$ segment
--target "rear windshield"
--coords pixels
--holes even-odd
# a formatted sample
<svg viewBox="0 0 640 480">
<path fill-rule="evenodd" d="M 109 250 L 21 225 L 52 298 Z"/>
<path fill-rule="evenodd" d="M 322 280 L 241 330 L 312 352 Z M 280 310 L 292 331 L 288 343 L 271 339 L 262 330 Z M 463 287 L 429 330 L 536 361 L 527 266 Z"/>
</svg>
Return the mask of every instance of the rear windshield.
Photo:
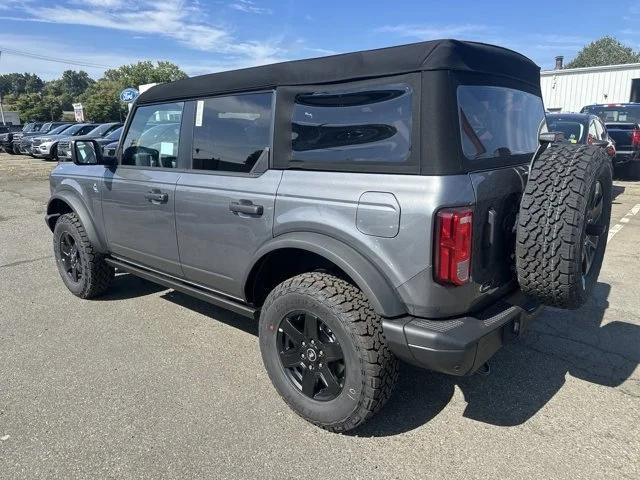
<svg viewBox="0 0 640 480">
<path fill-rule="evenodd" d="M 545 117 L 542 99 L 538 96 L 522 91 L 505 87 L 489 86 L 464 85 L 457 88 L 460 129 L 463 152 L 468 159 L 483 159 L 533 153 L 538 146 L 538 132 Z"/>
<path fill-rule="evenodd" d="M 590 113 L 599 116 L 605 123 L 610 122 L 625 122 L 640 123 L 640 105 L 620 106 L 614 106 L 596 105 L 594 106 L 587 106 L 582 109 L 582 113 Z"/>
</svg>

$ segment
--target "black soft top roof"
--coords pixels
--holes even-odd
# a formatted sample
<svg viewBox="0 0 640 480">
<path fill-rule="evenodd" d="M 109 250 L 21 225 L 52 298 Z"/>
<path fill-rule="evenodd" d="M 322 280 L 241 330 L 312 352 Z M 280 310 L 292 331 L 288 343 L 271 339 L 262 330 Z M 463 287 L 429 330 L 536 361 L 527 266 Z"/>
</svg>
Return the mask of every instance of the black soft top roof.
<svg viewBox="0 0 640 480">
<path fill-rule="evenodd" d="M 430 70 L 449 70 L 481 73 L 509 77 L 539 88 L 539 67 L 527 57 L 508 49 L 482 43 L 452 40 L 436 40 L 405 45 L 343 54 L 311 59 L 292 61 L 198 76 L 155 86 L 140 95 L 136 103 L 142 104 L 214 95 L 233 92 L 266 89 L 286 85 L 324 84 Z"/>
</svg>

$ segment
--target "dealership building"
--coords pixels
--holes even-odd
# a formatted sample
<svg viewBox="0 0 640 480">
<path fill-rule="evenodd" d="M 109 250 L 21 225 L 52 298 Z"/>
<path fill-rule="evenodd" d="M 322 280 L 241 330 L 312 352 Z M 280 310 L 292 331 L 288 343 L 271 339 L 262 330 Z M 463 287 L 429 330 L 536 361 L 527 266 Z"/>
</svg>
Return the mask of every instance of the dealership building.
<svg viewBox="0 0 640 480">
<path fill-rule="evenodd" d="M 556 69 L 541 72 L 541 88 L 545 106 L 548 111 L 577 112 L 586 105 L 598 103 L 611 103 L 640 102 L 640 63 L 567 69 L 562 69 L 563 57 L 556 57 Z"/>
</svg>

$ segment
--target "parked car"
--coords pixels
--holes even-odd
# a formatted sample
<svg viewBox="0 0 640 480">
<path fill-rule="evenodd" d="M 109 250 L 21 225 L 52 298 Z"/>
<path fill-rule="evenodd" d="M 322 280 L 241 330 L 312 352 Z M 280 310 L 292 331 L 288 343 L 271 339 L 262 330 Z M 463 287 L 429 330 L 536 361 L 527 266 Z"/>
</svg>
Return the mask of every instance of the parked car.
<svg viewBox="0 0 640 480">
<path fill-rule="evenodd" d="M 585 106 L 582 111 L 597 115 L 604 121 L 611 137 L 615 141 L 616 149 L 615 165 L 617 170 L 623 175 L 638 179 L 640 179 L 640 103 L 624 103 L 622 104 L 602 104 Z"/>
<path fill-rule="evenodd" d="M 555 133 L 537 133 L 545 118 L 538 67 L 530 59 L 510 50 L 481 43 L 440 40 L 396 47 L 224 72 L 158 85 L 142 93 L 134 103 L 114 158 L 103 156 L 96 140 L 72 140 L 72 162 L 60 162 L 50 175 L 51 194 L 45 219 L 53 234 L 54 254 L 63 283 L 79 298 L 94 298 L 107 291 L 118 268 L 259 321 L 259 342 L 264 365 L 275 388 L 293 410 L 315 425 L 337 432 L 353 429 L 371 418 L 389 398 L 398 374 L 398 359 L 447 374 L 466 375 L 488 368 L 486 363 L 503 344 L 523 333 L 543 304 L 575 309 L 587 299 L 597 280 L 604 253 L 612 201 L 611 161 L 600 147 L 559 142 Z"/>
<path fill-rule="evenodd" d="M 546 113 L 546 128 L 550 131 L 559 132 L 563 134 L 566 141 L 575 144 L 592 145 L 596 144 L 602 146 L 605 150 L 607 154 L 613 160 L 616 155 L 616 144 L 609 134 L 605 125 L 599 117 L 595 115 L 582 113 L 578 114 L 574 113 Z"/>
<path fill-rule="evenodd" d="M 64 125 L 68 122 L 48 122 L 43 124 L 38 131 L 31 134 L 24 134 L 19 144 L 19 153 L 32 156 L 32 149 L 31 149 L 33 137 L 48 134 L 53 130 L 62 125 Z"/>
<path fill-rule="evenodd" d="M 79 123 L 73 125 L 66 129 L 62 133 L 43 136 L 38 136 L 34 138 L 31 148 L 32 155 L 38 158 L 42 158 L 48 160 L 57 160 L 57 156 L 58 142 L 64 139 L 85 135 L 97 127 L 99 124 L 91 123 Z"/>
<path fill-rule="evenodd" d="M 24 137 L 21 143 L 21 151 L 26 151 L 30 156 L 35 157 L 33 150 L 33 143 L 36 138 L 43 138 L 35 135 L 33 136 Z M 69 129 L 75 123 L 63 123 L 50 130 L 46 135 L 51 136 L 60 134 Z"/>
<path fill-rule="evenodd" d="M 58 142 L 57 155 L 59 161 L 67 161 L 71 159 L 70 148 L 70 144 L 71 138 L 75 138 L 77 140 L 84 140 L 95 139 L 102 146 L 118 139 L 121 131 L 122 123 L 113 122 L 115 123 L 105 123 L 99 125 L 91 131 L 84 135 L 75 137 L 71 137 L 67 139 L 63 139 Z M 118 132 L 117 137 L 110 137 L 113 132 Z"/>
<path fill-rule="evenodd" d="M 20 132 L 16 132 L 11 136 L 10 140 L 10 144 L 5 146 L 5 151 L 10 153 L 17 154 L 21 153 L 20 150 L 20 144 L 23 137 L 38 134 L 41 128 L 44 124 L 39 122 L 30 122 L 25 124 L 23 128 Z"/>
<path fill-rule="evenodd" d="M 23 126 L 19 125 L 0 125 L 0 151 L 5 151 L 13 155 L 12 145 L 11 144 L 14 133 L 22 131 Z"/>
</svg>

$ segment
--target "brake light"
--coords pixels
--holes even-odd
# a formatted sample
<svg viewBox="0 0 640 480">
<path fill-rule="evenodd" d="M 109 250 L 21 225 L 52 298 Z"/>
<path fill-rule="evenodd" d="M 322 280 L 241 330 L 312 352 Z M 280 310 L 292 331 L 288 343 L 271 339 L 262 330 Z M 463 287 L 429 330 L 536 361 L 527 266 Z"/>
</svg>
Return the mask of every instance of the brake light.
<svg viewBox="0 0 640 480">
<path fill-rule="evenodd" d="M 448 283 L 456 285 L 462 285 L 470 281 L 470 274 L 472 239 L 472 223 L 473 215 L 472 210 L 466 208 L 443 209 L 437 213 L 435 247 L 435 280 L 440 283 Z"/>
<path fill-rule="evenodd" d="M 635 128 L 632 132 L 631 137 L 631 141 L 633 146 L 636 147 L 640 147 L 640 130 Z"/>
</svg>

